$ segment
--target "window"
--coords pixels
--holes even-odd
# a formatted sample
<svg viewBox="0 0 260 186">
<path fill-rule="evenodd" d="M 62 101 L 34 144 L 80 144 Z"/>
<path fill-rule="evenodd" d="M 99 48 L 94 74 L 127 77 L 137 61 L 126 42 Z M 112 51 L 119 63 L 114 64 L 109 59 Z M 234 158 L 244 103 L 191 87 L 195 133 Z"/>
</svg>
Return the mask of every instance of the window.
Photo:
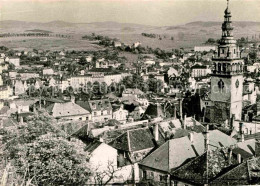
<svg viewBox="0 0 260 186">
<path fill-rule="evenodd" d="M 103 111 L 101 111 L 101 115 L 103 115 Z"/>
<path fill-rule="evenodd" d="M 224 49 L 222 49 L 222 54 L 224 54 Z"/>
<path fill-rule="evenodd" d="M 163 175 L 159 175 L 160 179 L 160 182 L 164 181 L 163 180 Z"/>
<path fill-rule="evenodd" d="M 96 114 L 98 113 L 94 112 L 94 116 L 98 115 Z"/>
<path fill-rule="evenodd" d="M 145 169 L 143 172 L 143 179 L 147 179 L 147 171 Z"/>
<path fill-rule="evenodd" d="M 236 50 L 234 48 L 234 54 L 236 54 Z"/>
<path fill-rule="evenodd" d="M 153 178 L 154 178 L 154 172 L 150 172 L 150 177 Z"/>
</svg>

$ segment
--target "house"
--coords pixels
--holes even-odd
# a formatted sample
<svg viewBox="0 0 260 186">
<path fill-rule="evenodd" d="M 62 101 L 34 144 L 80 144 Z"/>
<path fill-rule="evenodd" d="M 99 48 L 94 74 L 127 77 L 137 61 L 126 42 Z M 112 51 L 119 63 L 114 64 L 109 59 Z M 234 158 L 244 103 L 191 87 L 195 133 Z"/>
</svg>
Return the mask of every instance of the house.
<svg viewBox="0 0 260 186">
<path fill-rule="evenodd" d="M 24 82 L 23 84 L 22 80 L 17 79 L 15 82 L 14 87 L 14 95 L 18 95 L 23 94 L 26 92 L 24 85 Z"/>
<path fill-rule="evenodd" d="M 95 68 L 108 68 L 108 61 L 102 60 L 98 61 L 100 60 L 96 61 Z"/>
<path fill-rule="evenodd" d="M 13 91 L 12 90 L 9 86 L 1 85 L 0 88 L 0 100 L 4 100 L 9 99 L 9 97 L 13 95 Z"/>
<path fill-rule="evenodd" d="M 239 164 L 239 163 L 236 158 L 235 159 L 232 155 L 232 148 L 227 147 L 224 147 L 214 150 L 209 150 L 205 152 L 201 155 L 190 161 L 182 166 L 176 170 L 171 171 L 171 175 L 170 182 L 174 184 L 175 185 L 204 185 L 209 183 L 220 175 L 224 173 L 229 169 Z"/>
<path fill-rule="evenodd" d="M 204 61 L 212 61 L 212 59 L 214 55 L 214 53 L 212 52 L 210 52 L 204 55 L 202 55 L 201 59 Z"/>
<path fill-rule="evenodd" d="M 211 70 L 205 65 L 201 65 L 197 64 L 191 67 L 191 77 L 202 77 L 206 76 L 211 73 Z"/>
<path fill-rule="evenodd" d="M 143 118 L 148 119 L 163 118 L 165 117 L 165 114 L 163 110 L 161 105 L 158 103 L 150 103 L 145 112 L 143 116 Z"/>
<path fill-rule="evenodd" d="M 208 45 L 210 46 L 195 46 L 194 49 L 195 52 L 206 52 L 204 51 L 209 52 L 212 51 L 210 50 L 216 51 L 216 46 L 212 46 Z"/>
<path fill-rule="evenodd" d="M 8 64 L 4 63 L 1 63 L 0 66 L 0 74 L 2 74 L 4 70 L 8 70 Z"/>
<path fill-rule="evenodd" d="M 121 123 L 126 123 L 126 122 L 128 115 L 128 111 L 123 108 L 123 105 L 120 105 L 120 107 L 114 107 L 113 110 L 112 118 L 120 122 Z"/>
<path fill-rule="evenodd" d="M 141 42 L 137 42 L 133 43 L 133 48 L 136 48 L 141 45 Z"/>
<path fill-rule="evenodd" d="M 125 89 L 122 93 L 122 97 L 125 97 L 132 96 L 132 95 L 136 97 L 137 98 L 140 96 L 145 95 L 143 94 L 145 93 L 140 90 L 136 88 L 135 89 L 129 88 Z"/>
<path fill-rule="evenodd" d="M 136 106 L 133 111 L 128 115 L 135 120 L 140 120 L 142 118 L 145 111 L 141 106 Z"/>
<path fill-rule="evenodd" d="M 48 58 L 44 56 L 42 57 L 40 57 L 40 61 L 43 62 L 47 62 L 48 60 Z"/>
<path fill-rule="evenodd" d="M 258 87 L 256 87 L 254 82 L 253 79 L 249 78 L 247 78 L 243 84 L 243 101 L 248 101 L 251 105 L 256 103 L 257 93 Z"/>
<path fill-rule="evenodd" d="M 75 102 L 87 110 L 91 113 L 92 122 L 101 122 L 106 121 L 110 119 L 112 119 L 113 115 L 112 111 L 112 107 L 110 101 L 107 99 L 102 99 L 100 100 L 79 101 Z"/>
<path fill-rule="evenodd" d="M 147 127 L 128 130 L 111 142 L 108 144 L 118 150 L 118 165 L 121 167 L 128 165 L 132 165 L 136 166 L 138 162 L 139 162 L 148 154 L 155 148 L 165 142 L 165 141 L 162 135 L 158 129 L 158 125 L 154 125 L 153 129 Z M 139 180 L 139 169 L 135 176 L 134 180 Z"/>
<path fill-rule="evenodd" d="M 168 77 L 173 77 L 171 76 L 178 77 L 180 75 L 178 71 L 179 70 L 174 69 L 176 68 L 170 67 L 168 71 L 167 70 Z"/>
<path fill-rule="evenodd" d="M 259 170 L 260 164 L 260 157 L 257 156 L 247 160 L 240 164 L 236 166 L 224 174 L 219 176 L 219 177 L 211 182 L 210 185 L 259 185 L 260 183 L 260 177 L 259 173 L 260 169 Z"/>
<path fill-rule="evenodd" d="M 184 136 L 184 137 L 172 139 L 167 141 L 162 145 L 146 157 L 139 163 L 140 171 L 140 178 L 145 180 L 150 179 L 154 179 L 154 181 L 163 181 L 169 183 L 171 171 L 175 170 L 183 164 L 193 158 L 198 157 L 205 152 L 205 138 L 203 133 L 197 133 L 191 132 L 188 136 Z M 213 146 L 209 145 L 208 148 L 212 150 L 223 147 L 228 147 L 235 144 L 236 140 L 221 132 L 217 130 L 213 130 L 208 132 L 208 136 L 209 142 Z"/>
<path fill-rule="evenodd" d="M 113 44 L 114 47 L 121 47 L 122 45 L 122 43 L 117 41 L 114 41 Z"/>
<path fill-rule="evenodd" d="M 35 111 L 35 103 L 39 100 L 35 99 L 31 99 L 29 100 L 17 99 L 19 100 L 14 100 L 9 102 L 9 106 L 13 113 L 16 112 L 19 114 L 22 113 L 27 113 L 33 111 Z"/>
<path fill-rule="evenodd" d="M 43 75 L 53 75 L 54 74 L 54 70 L 51 68 L 46 68 L 42 70 Z"/>
<path fill-rule="evenodd" d="M 8 61 L 9 63 L 14 65 L 16 67 L 20 66 L 20 58 L 16 57 L 10 57 Z"/>
<path fill-rule="evenodd" d="M 205 110 L 207 106 L 211 106 L 211 104 L 210 95 L 207 93 L 206 93 L 201 96 L 200 97 L 200 103 L 201 111 L 204 111 Z"/>
<path fill-rule="evenodd" d="M 46 110 L 54 117 L 60 119 L 58 118 L 69 120 L 75 120 L 90 121 L 91 119 L 91 113 L 87 110 L 86 110 L 77 104 L 73 102 L 67 102 L 59 103 L 55 102 L 57 103 L 53 103 L 48 106 L 47 106 Z"/>
<path fill-rule="evenodd" d="M 88 161 L 91 167 L 91 170 L 95 170 L 88 181 L 87 185 L 88 184 L 98 185 L 108 183 L 106 184 L 120 183 L 124 183 L 128 181 L 132 181 L 132 178 L 134 174 L 132 165 L 122 167 L 118 167 L 117 162 L 117 150 L 114 148 L 102 142 L 98 141 L 95 141 L 88 144 L 87 145 L 85 149 L 89 157 Z M 106 176 L 99 176 L 101 174 Z M 113 177 L 110 181 L 108 180 L 112 177 Z"/>
</svg>

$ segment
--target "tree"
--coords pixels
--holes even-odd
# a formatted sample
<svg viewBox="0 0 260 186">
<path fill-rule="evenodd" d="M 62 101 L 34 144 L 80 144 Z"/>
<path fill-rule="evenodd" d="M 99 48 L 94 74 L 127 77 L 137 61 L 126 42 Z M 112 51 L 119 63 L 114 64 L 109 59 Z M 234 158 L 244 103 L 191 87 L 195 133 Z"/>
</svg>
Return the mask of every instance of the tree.
<svg viewBox="0 0 260 186">
<path fill-rule="evenodd" d="M 79 60 L 79 64 L 84 65 L 87 63 L 86 59 L 83 55 Z"/>
<path fill-rule="evenodd" d="M 120 83 L 121 84 L 125 85 L 126 88 L 135 88 L 142 89 L 144 85 L 144 81 L 142 77 L 141 76 L 137 74 L 133 74 L 132 76 L 128 76 L 124 78 L 123 79 Z"/>
<path fill-rule="evenodd" d="M 257 59 L 257 55 L 256 51 L 253 51 L 249 53 L 249 58 L 253 60 L 256 60 Z"/>
<path fill-rule="evenodd" d="M 88 168 L 87 156 L 83 149 L 85 145 L 81 142 L 75 139 L 68 140 L 65 132 L 54 126 L 55 121 L 43 114 L 27 118 L 27 122 L 12 129 L 8 128 L 1 129 L 2 141 L 4 148 L 4 155 L 17 169 L 17 174 L 24 176 L 26 180 L 31 179 L 33 184 L 38 185 L 85 185 L 90 175 L 90 171 Z"/>
<path fill-rule="evenodd" d="M 31 143 L 25 145 L 25 149 L 21 149 L 20 153 L 22 154 L 21 159 L 20 157 L 19 162 L 24 170 L 28 169 L 28 174 L 34 177 L 33 181 L 39 185 L 81 185 L 85 184 L 88 179 L 90 173 L 86 159 L 86 155 L 83 150 L 85 145 L 81 142 L 76 140 L 74 141 L 69 141 L 63 137 L 58 137 L 53 134 L 47 134 L 39 137 L 35 142 Z"/>
<path fill-rule="evenodd" d="M 148 90 L 154 92 L 154 93 L 158 93 L 161 92 L 161 91 L 163 87 L 163 82 L 160 80 L 158 80 L 154 78 L 149 78 L 147 82 L 148 86 Z"/>
<path fill-rule="evenodd" d="M 211 38 L 209 38 L 206 43 L 213 44 L 217 43 L 216 42 L 215 39 Z"/>
</svg>

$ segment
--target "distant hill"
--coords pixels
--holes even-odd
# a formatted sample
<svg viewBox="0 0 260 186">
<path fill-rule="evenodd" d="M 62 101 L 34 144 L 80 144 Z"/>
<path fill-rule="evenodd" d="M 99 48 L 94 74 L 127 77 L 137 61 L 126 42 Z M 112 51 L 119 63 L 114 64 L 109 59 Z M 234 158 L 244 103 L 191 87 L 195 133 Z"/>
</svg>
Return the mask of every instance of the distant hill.
<svg viewBox="0 0 260 186">
<path fill-rule="evenodd" d="M 218 26 L 222 24 L 222 22 L 215 22 L 211 21 L 205 22 L 201 21 L 197 21 L 195 22 L 191 22 L 184 25 L 187 26 L 194 26 L 207 27 Z M 240 27 L 253 26 L 260 26 L 260 22 L 244 21 L 233 21 L 233 25 L 236 27 Z"/>
<path fill-rule="evenodd" d="M 50 31 L 38 29 L 34 29 L 32 30 L 25 30 L 25 32 L 29 32 L 38 33 L 53 33 Z"/>
</svg>

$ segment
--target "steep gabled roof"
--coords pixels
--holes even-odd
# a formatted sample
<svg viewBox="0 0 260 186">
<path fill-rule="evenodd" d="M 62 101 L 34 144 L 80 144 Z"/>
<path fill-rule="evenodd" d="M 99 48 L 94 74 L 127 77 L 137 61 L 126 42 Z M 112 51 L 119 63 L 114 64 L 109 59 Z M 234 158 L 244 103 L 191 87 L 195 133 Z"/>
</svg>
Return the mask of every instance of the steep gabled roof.
<svg viewBox="0 0 260 186">
<path fill-rule="evenodd" d="M 227 148 L 220 148 L 222 149 L 218 149 L 215 151 L 209 151 L 208 153 L 204 153 L 200 156 L 191 161 L 172 172 L 172 177 L 173 175 L 174 179 L 181 180 L 184 182 L 199 185 L 197 184 L 202 185 L 207 183 L 207 178 L 210 182 L 210 180 L 215 179 L 215 177 L 224 172 L 229 168 L 230 168 L 234 167 L 237 163 L 237 161 L 233 158 L 229 159 L 228 155 L 229 149 Z"/>
<path fill-rule="evenodd" d="M 150 128 L 146 127 L 144 128 L 140 128 L 136 129 L 128 130 L 114 140 L 110 143 L 111 146 L 117 149 L 126 151 L 130 152 L 134 152 L 143 150 L 151 148 L 154 148 L 157 144 L 161 144 L 165 142 L 164 141 L 163 136 L 162 136 L 159 131 L 159 140 L 156 142 L 155 142 L 153 133 Z"/>
<path fill-rule="evenodd" d="M 88 111 L 76 104 L 71 102 L 68 102 L 64 103 L 56 103 L 52 104 L 45 109 L 51 112 L 54 117 L 64 117 L 80 115 L 90 114 L 90 112 Z"/>
<path fill-rule="evenodd" d="M 211 182 L 210 184 L 213 185 L 252 185 L 259 184 L 260 182 L 260 173 L 259 175 L 260 169 L 260 157 L 255 158 L 254 156 L 252 159 L 245 161 L 229 171 L 219 177 Z"/>
<path fill-rule="evenodd" d="M 140 162 L 140 165 L 146 166 L 151 168 L 168 172 L 180 166 L 188 160 L 196 157 L 204 153 L 205 148 L 204 147 L 204 135 L 201 133 L 193 133 L 193 140 L 191 141 L 188 136 L 185 136 L 180 138 L 172 139 L 168 141 L 153 152 Z M 227 135 L 217 130 L 209 131 L 208 137 L 209 139 L 209 150 L 214 150 L 221 147 L 227 147 L 235 144 L 236 140 L 233 139 Z"/>
</svg>

